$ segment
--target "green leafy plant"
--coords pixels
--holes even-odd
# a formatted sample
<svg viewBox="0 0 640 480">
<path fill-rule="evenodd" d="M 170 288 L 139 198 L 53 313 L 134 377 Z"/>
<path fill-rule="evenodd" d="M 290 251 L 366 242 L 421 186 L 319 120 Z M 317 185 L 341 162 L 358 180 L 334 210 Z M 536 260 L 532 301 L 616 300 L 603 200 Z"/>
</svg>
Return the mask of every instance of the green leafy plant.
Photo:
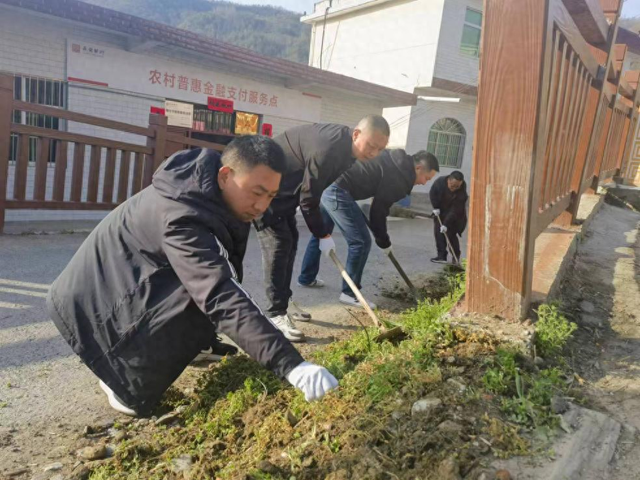
<svg viewBox="0 0 640 480">
<path fill-rule="evenodd" d="M 576 324 L 568 321 L 559 308 L 559 304 L 554 303 L 541 305 L 537 311 L 538 316 L 538 320 L 536 324 L 536 340 L 535 344 L 538 353 L 544 357 L 550 357 L 557 356 L 562 350 L 569 339 L 577 328 Z"/>
</svg>

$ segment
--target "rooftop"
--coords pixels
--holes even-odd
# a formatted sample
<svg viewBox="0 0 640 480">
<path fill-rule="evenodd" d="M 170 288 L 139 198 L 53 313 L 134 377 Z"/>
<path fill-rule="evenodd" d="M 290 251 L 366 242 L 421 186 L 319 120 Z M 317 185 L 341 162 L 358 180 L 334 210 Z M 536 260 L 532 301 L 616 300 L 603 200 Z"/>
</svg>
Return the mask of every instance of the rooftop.
<svg viewBox="0 0 640 480">
<path fill-rule="evenodd" d="M 286 60 L 263 56 L 253 51 L 208 37 L 134 16 L 75 0 L 0 0 L 0 4 L 56 17 L 115 32 L 144 41 L 149 41 L 171 46 L 197 53 L 207 57 L 217 63 L 231 65 L 242 72 L 254 75 L 262 73 L 280 79 L 286 87 L 298 89 L 314 87 L 341 92 L 378 101 L 384 106 L 395 106 L 416 105 L 417 97 L 413 94 Z"/>
</svg>

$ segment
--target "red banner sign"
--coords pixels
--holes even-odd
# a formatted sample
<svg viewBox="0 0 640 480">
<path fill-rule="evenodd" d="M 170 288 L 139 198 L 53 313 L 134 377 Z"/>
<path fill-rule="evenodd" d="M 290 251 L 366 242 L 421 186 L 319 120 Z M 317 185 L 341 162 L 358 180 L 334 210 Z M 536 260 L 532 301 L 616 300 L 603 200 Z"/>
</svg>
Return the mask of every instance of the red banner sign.
<svg viewBox="0 0 640 480">
<path fill-rule="evenodd" d="M 165 115 L 166 115 L 166 111 L 164 108 L 156 107 L 152 107 L 154 106 L 150 107 L 150 113 L 154 114 Z"/>
<path fill-rule="evenodd" d="M 272 124 L 264 123 L 262 126 L 262 135 L 270 137 L 272 137 L 273 133 L 273 128 Z"/>
<path fill-rule="evenodd" d="M 219 111 L 227 113 L 233 113 L 234 109 L 234 104 L 233 100 L 229 100 L 221 98 L 212 97 L 208 97 L 208 109 L 210 110 Z"/>
</svg>

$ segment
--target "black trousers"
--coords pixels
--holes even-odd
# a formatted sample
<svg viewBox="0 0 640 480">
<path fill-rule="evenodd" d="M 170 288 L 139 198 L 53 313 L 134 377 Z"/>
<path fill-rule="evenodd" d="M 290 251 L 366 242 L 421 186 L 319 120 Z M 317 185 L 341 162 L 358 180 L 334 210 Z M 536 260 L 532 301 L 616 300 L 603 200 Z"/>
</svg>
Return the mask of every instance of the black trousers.
<svg viewBox="0 0 640 480">
<path fill-rule="evenodd" d="M 257 236 L 261 247 L 264 277 L 268 302 L 267 314 L 271 317 L 287 314 L 289 300 L 292 296 L 291 283 L 299 236 L 295 214 L 283 217 L 276 223 L 257 232 Z"/>
<path fill-rule="evenodd" d="M 438 257 L 446 259 L 448 255 L 448 246 L 444 234 L 440 232 L 440 223 L 436 218 L 434 221 L 434 233 L 438 255 Z M 458 235 L 460 233 L 455 226 L 447 226 L 448 230 L 446 234 L 448 237 L 456 256 L 460 261 L 460 245 Z"/>
<path fill-rule="evenodd" d="M 93 325 L 81 324 L 74 318 L 61 316 L 51 300 L 47 299 L 48 312 L 54 324 L 72 349 L 93 372 L 100 379 L 128 406 L 133 408 L 141 415 L 150 414 L 165 392 L 182 373 L 203 348 L 207 348 L 216 333 L 216 327 L 207 316 L 203 314 L 192 300 L 185 303 L 181 292 L 175 291 L 176 298 L 175 307 L 172 311 L 140 323 L 133 334 L 125 336 L 115 347 L 111 348 L 91 337 Z M 176 313 L 171 318 L 168 313 Z"/>
</svg>

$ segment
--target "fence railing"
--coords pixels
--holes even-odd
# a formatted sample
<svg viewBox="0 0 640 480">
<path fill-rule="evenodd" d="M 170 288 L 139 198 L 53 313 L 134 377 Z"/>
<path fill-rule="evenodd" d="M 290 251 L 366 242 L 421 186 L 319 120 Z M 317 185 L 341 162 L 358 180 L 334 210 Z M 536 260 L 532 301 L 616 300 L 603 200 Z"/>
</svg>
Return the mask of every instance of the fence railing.
<svg viewBox="0 0 640 480">
<path fill-rule="evenodd" d="M 222 150 L 224 145 L 183 137 L 167 132 L 167 119 L 163 116 L 150 114 L 148 128 L 46 106 L 14 100 L 14 81 L 11 75 L 0 75 L 0 234 L 4 228 L 5 211 L 9 209 L 64 210 L 111 210 L 150 184 L 153 173 L 165 158 L 165 146 L 168 141 L 187 147 L 202 147 Z M 27 112 L 45 115 L 87 126 L 106 128 L 116 132 L 116 138 L 125 134 L 137 135 L 139 142 L 133 143 L 94 136 L 13 123 L 15 111 Z M 9 161 L 12 139 L 17 148 L 14 162 Z"/>
<path fill-rule="evenodd" d="M 528 312 L 532 291 L 533 263 L 536 238 L 551 224 L 566 225 L 575 221 L 581 196 L 597 188 L 598 182 L 620 173 L 638 113 L 638 86 L 627 80 L 622 68 L 627 46 L 614 44 L 621 5 L 619 0 L 485 0 L 480 77 L 472 175 L 467 285 L 467 309 L 509 317 L 524 317 Z"/>
</svg>

